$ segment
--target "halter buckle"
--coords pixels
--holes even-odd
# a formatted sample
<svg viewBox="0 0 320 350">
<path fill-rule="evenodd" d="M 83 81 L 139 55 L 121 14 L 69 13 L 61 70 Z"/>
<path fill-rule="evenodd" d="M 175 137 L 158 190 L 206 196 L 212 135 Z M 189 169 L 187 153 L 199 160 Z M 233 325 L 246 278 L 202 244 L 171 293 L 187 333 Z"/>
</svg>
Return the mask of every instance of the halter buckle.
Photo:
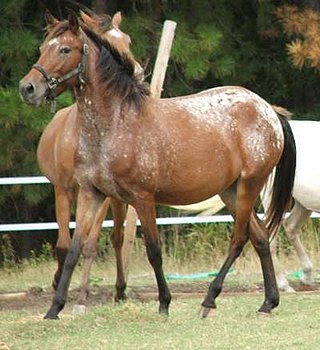
<svg viewBox="0 0 320 350">
<path fill-rule="evenodd" d="M 51 77 L 49 81 L 48 80 L 47 84 L 50 90 L 53 90 L 57 88 L 58 84 L 58 80 L 56 78 L 52 77 Z"/>
<path fill-rule="evenodd" d="M 87 43 L 84 43 L 83 46 L 83 54 L 87 56 L 89 52 L 89 47 Z"/>
</svg>

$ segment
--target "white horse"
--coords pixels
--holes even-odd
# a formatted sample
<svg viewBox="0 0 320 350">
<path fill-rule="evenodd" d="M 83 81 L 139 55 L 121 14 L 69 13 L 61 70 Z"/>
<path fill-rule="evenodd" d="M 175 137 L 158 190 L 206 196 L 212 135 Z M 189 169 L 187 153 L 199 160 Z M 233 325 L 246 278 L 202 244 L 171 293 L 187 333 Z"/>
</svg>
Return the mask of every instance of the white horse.
<svg viewBox="0 0 320 350">
<path fill-rule="evenodd" d="M 295 138 L 297 151 L 297 162 L 295 180 L 293 191 L 294 205 L 289 215 L 284 219 L 283 224 L 287 237 L 293 245 L 298 256 L 304 273 L 303 283 L 311 283 L 313 280 L 313 265 L 300 239 L 301 229 L 304 223 L 310 216 L 313 211 L 320 212 L 320 166 L 317 160 L 320 147 L 320 122 L 314 121 L 305 121 L 291 120 L 290 124 Z M 224 204 L 217 195 L 205 201 L 194 205 L 175 207 L 179 209 L 191 211 L 201 211 L 201 214 L 212 215 L 223 208 Z M 271 242 L 272 255 L 279 289 L 287 291 L 293 291 L 282 269 L 276 254 L 277 239 L 273 239 Z M 269 203 L 269 190 L 273 181 L 268 181 L 266 187 L 261 193 L 261 198 L 264 209 L 267 210 Z"/>
</svg>

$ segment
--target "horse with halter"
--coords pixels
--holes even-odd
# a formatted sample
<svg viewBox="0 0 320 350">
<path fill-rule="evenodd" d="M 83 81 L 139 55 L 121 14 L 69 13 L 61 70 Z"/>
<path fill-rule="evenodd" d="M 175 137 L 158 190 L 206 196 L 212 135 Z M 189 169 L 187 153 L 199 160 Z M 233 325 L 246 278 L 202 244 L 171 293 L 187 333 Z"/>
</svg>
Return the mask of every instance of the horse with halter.
<svg viewBox="0 0 320 350">
<path fill-rule="evenodd" d="M 69 225 L 72 205 L 75 201 L 78 190 L 78 184 L 75 178 L 74 157 L 79 137 L 79 132 L 76 121 L 79 113 L 76 103 L 69 107 L 59 110 L 43 132 L 40 139 L 37 151 L 38 164 L 42 172 L 54 186 L 56 218 L 59 226 L 58 237 L 55 250 L 58 263 L 58 267 L 52 284 L 54 289 L 58 286 L 66 255 L 71 243 Z M 81 20 L 91 29 L 114 45 L 119 52 L 128 55 L 135 65 L 135 70 L 137 75 L 143 76 L 143 71 L 139 63 L 135 61 L 130 49 L 131 38 L 119 29 L 123 18 L 118 11 L 112 18 L 104 15 L 88 14 L 81 12 Z M 82 249 L 82 253 L 84 257 L 83 274 L 81 281 L 79 296 L 76 305 L 84 305 L 88 292 L 88 283 L 91 266 L 97 253 L 97 241 L 101 228 L 102 223 L 106 216 L 111 198 L 107 198 L 96 216 L 95 222 L 91 229 Z M 111 240 L 116 253 L 117 269 L 116 300 L 125 299 L 124 291 L 126 284 L 123 274 L 122 257 L 121 252 L 123 237 L 122 229 L 125 216 L 125 209 L 122 203 L 112 198 L 111 203 L 114 221 L 114 225 L 111 235 Z M 45 17 L 49 27 L 54 25 L 56 21 L 48 12 Z"/>
<path fill-rule="evenodd" d="M 278 115 L 271 106 L 259 96 L 244 88 L 230 86 L 214 88 L 193 95 L 164 99 L 151 98 L 144 84 L 135 77 L 133 61 L 80 22 L 73 13 L 67 21 L 60 22 L 50 29 L 41 49 L 41 54 L 36 66 L 41 66 L 43 72 L 33 68 L 20 82 L 20 94 L 27 103 L 37 105 L 51 92 L 47 77 L 59 77 L 74 71 L 83 61 L 83 55 L 87 52 L 84 76 L 85 83 L 76 75 L 55 86 L 55 95 L 69 88 L 74 90 L 80 118 L 76 121 L 80 136 L 75 156 L 75 175 L 80 187 L 76 215 L 76 228 L 52 305 L 45 317 L 55 319 L 64 307 L 72 273 L 79 257 L 84 240 L 93 224 L 96 213 L 107 196 L 132 205 L 138 213 L 144 234 L 148 258 L 154 270 L 159 290 L 159 313 L 168 314 L 171 297 L 163 272 L 160 242 L 155 219 L 155 204 L 180 205 L 196 203 L 218 193 L 235 219 L 233 234 L 228 255 L 218 275 L 211 284 L 202 305 L 200 317 L 205 318 L 216 305 L 215 300 L 221 291 L 226 274 L 246 243 L 250 239 L 260 258 L 265 286 L 265 299 L 258 312 L 269 313 L 280 301 L 269 246 L 269 232 L 254 212 L 254 204 L 272 168 L 277 167 L 273 189 L 272 203 L 267 220 L 267 227 L 271 229 L 279 225 L 284 211 L 290 201 L 295 169 L 295 143 L 287 120 Z"/>
</svg>

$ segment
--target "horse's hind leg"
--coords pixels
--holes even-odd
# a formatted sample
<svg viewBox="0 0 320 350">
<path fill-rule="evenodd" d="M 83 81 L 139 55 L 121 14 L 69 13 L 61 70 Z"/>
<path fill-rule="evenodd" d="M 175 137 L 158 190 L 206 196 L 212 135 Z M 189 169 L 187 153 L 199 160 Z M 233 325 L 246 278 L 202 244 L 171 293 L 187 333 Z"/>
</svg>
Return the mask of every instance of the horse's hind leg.
<svg viewBox="0 0 320 350">
<path fill-rule="evenodd" d="M 69 226 L 71 213 L 71 207 L 74 200 L 74 191 L 69 189 L 69 191 L 58 185 L 54 185 L 55 197 L 55 205 L 56 219 L 59 227 L 58 238 L 56 245 L 55 252 L 57 259 L 58 263 L 58 267 L 53 279 L 52 286 L 56 290 L 60 279 L 63 267 L 64 262 L 71 242 Z"/>
<path fill-rule="evenodd" d="M 207 316 L 212 308 L 216 307 L 215 301 L 216 297 L 220 294 L 225 276 L 235 260 L 241 253 L 245 244 L 252 235 L 256 228 L 254 220 L 253 209 L 255 202 L 263 185 L 263 180 L 258 181 L 254 179 L 240 179 L 237 185 L 235 184 L 226 191 L 220 195 L 232 215 L 235 219 L 233 234 L 229 249 L 229 254 L 218 275 L 210 285 L 207 295 L 202 304 L 202 309 L 199 316 L 203 318 Z M 262 239 L 256 242 L 261 244 L 255 249 L 259 248 L 259 255 L 267 284 L 266 293 L 269 306 L 269 300 L 274 300 L 273 295 L 277 295 L 276 282 L 270 252 L 268 238 L 262 235 Z M 265 253 L 266 257 L 262 254 L 262 249 L 265 249 Z"/>
<path fill-rule="evenodd" d="M 249 228 L 249 236 L 252 243 L 260 259 L 264 279 L 265 295 L 265 299 L 262 305 L 258 311 L 262 313 L 268 313 L 279 304 L 279 294 L 272 260 L 271 255 L 269 241 L 269 234 L 264 226 L 255 213 L 252 213 Z"/>
<path fill-rule="evenodd" d="M 210 285 L 207 295 L 202 303 L 202 307 L 200 313 L 200 318 L 206 318 L 209 314 L 212 309 L 216 308 L 215 300 L 218 296 L 220 294 L 225 277 L 233 263 L 240 254 L 244 246 L 248 240 L 247 223 L 248 219 L 243 221 L 241 224 L 242 219 L 235 221 L 232 237 L 229 248 L 229 252 L 228 256 L 219 272 L 217 276 Z M 237 183 L 235 183 L 223 193 L 219 195 L 226 206 L 234 219 L 236 216 L 237 187 Z M 250 211 L 253 209 L 251 207 Z"/>
<path fill-rule="evenodd" d="M 111 235 L 111 241 L 113 246 L 115 250 L 116 258 L 117 273 L 116 286 L 116 290 L 115 301 L 126 300 L 125 290 L 126 288 L 126 280 L 124 272 L 123 260 L 122 255 L 122 250 L 124 238 L 124 234 L 123 225 L 125 219 L 126 211 L 126 205 L 119 201 L 112 199 L 111 203 L 114 223 L 114 226 Z"/>
<path fill-rule="evenodd" d="M 110 202 L 110 198 L 106 198 L 98 210 L 95 216 L 95 220 L 87 238 L 84 242 L 82 249 L 82 254 L 84 258 L 82 277 L 81 279 L 79 296 L 73 310 L 74 313 L 84 313 L 86 301 L 89 290 L 88 289 L 90 273 L 92 265 L 97 255 L 97 244 L 103 221 L 105 218 L 108 211 Z"/>
<path fill-rule="evenodd" d="M 304 274 L 303 283 L 312 283 L 312 274 L 313 266 L 311 261 L 300 239 L 301 231 L 302 226 L 309 216 L 310 218 L 311 212 L 303 206 L 296 200 L 294 206 L 291 211 L 289 216 L 285 219 L 283 223 L 287 237 L 293 245 L 299 258 Z"/>
</svg>

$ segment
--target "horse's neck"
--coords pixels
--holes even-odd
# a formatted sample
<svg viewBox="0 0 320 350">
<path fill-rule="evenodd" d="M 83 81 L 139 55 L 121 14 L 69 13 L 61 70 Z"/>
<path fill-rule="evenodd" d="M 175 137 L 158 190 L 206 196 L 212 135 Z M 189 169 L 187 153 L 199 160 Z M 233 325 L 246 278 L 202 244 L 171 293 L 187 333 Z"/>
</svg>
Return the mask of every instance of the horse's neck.
<svg viewBox="0 0 320 350">
<path fill-rule="evenodd" d="M 108 97 L 104 97 L 99 87 L 94 84 L 88 83 L 83 89 L 75 91 L 77 107 L 79 112 L 78 114 L 79 122 L 81 126 L 87 129 L 92 129 L 93 133 L 97 128 L 102 128 L 107 130 L 110 126 L 115 115 L 119 114 L 119 105 L 117 105 L 113 99 L 108 99 Z"/>
</svg>

